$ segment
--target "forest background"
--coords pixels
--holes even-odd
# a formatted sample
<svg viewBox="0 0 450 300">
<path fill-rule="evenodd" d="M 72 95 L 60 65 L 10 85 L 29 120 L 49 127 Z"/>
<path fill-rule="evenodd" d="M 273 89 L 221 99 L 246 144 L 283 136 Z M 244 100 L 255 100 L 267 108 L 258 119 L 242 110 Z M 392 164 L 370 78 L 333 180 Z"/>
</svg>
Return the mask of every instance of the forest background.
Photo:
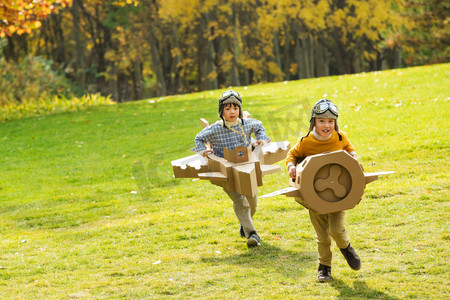
<svg viewBox="0 0 450 300">
<path fill-rule="evenodd" d="M 269 82 L 283 81 L 315 77 L 363 72 L 419 65 L 449 62 L 450 26 L 450 2 L 435 0 L 255 0 L 64 0 L 0 0 L 0 105 L 28 102 L 50 97 L 71 97 L 86 94 L 98 94 L 119 102 L 153 97 Z"/>
</svg>

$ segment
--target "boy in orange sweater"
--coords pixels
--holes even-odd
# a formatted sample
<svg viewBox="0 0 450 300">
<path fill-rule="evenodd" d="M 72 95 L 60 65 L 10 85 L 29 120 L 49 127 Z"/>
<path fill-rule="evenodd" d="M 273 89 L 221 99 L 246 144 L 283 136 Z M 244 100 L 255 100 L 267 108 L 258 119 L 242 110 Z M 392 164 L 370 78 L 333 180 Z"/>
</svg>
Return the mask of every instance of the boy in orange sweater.
<svg viewBox="0 0 450 300">
<path fill-rule="evenodd" d="M 312 155 L 333 151 L 344 150 L 356 158 L 356 151 L 344 132 L 339 130 L 337 123 L 337 118 L 339 114 L 336 105 L 327 99 L 321 99 L 313 106 L 310 122 L 310 126 L 308 134 L 300 139 L 294 147 L 289 152 L 286 159 L 287 167 L 291 178 L 296 178 L 296 164 L 306 157 Z M 344 225 L 345 211 L 327 214 L 319 214 L 309 209 L 310 219 L 315 230 L 318 248 L 318 258 L 319 262 L 318 275 L 318 282 L 325 282 L 331 281 L 331 263 L 332 259 L 331 244 L 331 238 L 333 238 L 352 269 L 357 270 L 361 269 L 361 260 L 351 245 Z"/>
</svg>

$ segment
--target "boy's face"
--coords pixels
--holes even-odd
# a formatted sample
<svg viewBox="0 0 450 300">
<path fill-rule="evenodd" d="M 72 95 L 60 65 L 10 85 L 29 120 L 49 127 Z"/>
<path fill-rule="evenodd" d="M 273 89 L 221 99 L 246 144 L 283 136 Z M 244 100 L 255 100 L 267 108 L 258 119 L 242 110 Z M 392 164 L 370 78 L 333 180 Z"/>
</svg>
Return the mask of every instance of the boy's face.
<svg viewBox="0 0 450 300">
<path fill-rule="evenodd" d="M 232 104 L 226 104 L 223 111 L 223 118 L 228 122 L 235 122 L 239 116 L 239 112 L 240 112 L 239 106 Z"/>
<path fill-rule="evenodd" d="M 315 131 L 322 137 L 328 137 L 332 134 L 335 129 L 335 120 L 330 118 L 320 118 L 316 117 L 315 120 Z"/>
</svg>

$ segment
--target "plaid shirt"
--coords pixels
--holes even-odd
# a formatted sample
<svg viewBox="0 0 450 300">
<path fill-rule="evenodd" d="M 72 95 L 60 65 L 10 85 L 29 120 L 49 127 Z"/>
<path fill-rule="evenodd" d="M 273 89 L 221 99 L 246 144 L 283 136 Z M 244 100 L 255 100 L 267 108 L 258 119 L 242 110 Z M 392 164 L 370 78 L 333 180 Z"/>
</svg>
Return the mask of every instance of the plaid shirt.
<svg viewBox="0 0 450 300">
<path fill-rule="evenodd" d="M 269 143 L 271 139 L 267 135 L 265 129 L 260 121 L 255 119 L 245 119 L 243 125 L 241 125 L 245 133 L 247 140 L 246 144 L 245 141 L 244 136 L 229 129 L 223 126 L 221 121 L 215 123 L 205 128 L 200 132 L 199 132 L 195 138 L 196 147 L 191 150 L 197 152 L 203 151 L 207 149 L 205 145 L 207 142 L 211 144 L 215 155 L 222 157 L 224 156 L 223 151 L 223 147 L 233 150 L 235 147 L 243 145 L 247 147 L 249 146 L 251 139 L 251 134 L 254 133 L 257 140 L 262 140 Z M 238 123 L 230 128 L 232 128 L 240 133 L 242 131 Z"/>
</svg>

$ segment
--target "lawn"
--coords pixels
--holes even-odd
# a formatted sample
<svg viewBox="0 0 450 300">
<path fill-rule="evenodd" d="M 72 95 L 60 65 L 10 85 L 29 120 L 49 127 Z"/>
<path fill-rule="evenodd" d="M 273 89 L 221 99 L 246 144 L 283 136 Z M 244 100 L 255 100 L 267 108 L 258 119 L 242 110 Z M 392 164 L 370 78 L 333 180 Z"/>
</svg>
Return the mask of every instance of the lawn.
<svg viewBox="0 0 450 300">
<path fill-rule="evenodd" d="M 249 250 L 240 235 L 230 201 L 222 190 L 206 181 L 173 178 L 170 161 L 190 155 L 196 133 L 201 129 L 200 117 L 213 122 L 217 119 L 217 105 L 221 90 L 94 107 L 82 112 L 63 113 L 4 122 L 0 123 L 0 299 L 312 299 L 450 299 L 450 232 L 449 228 L 450 172 L 449 152 L 450 146 L 450 63 L 413 68 L 267 84 L 236 88 L 243 97 L 243 108 L 262 121 L 273 141 L 288 140 L 292 146 L 307 129 L 311 104 L 326 96 L 340 108 L 339 127 L 347 133 L 357 151 L 359 160 L 366 172 L 391 171 L 396 173 L 368 184 L 361 202 L 346 214 L 346 225 L 353 245 L 362 259 L 362 269 L 356 272 L 350 269 L 333 243 L 332 284 L 316 283 L 318 261 L 314 233 L 307 211 L 292 199 L 282 196 L 260 199 L 255 224 L 262 239 L 261 247 Z M 287 173 L 281 160 L 282 172 L 265 176 L 259 196 L 287 186 Z"/>
</svg>

